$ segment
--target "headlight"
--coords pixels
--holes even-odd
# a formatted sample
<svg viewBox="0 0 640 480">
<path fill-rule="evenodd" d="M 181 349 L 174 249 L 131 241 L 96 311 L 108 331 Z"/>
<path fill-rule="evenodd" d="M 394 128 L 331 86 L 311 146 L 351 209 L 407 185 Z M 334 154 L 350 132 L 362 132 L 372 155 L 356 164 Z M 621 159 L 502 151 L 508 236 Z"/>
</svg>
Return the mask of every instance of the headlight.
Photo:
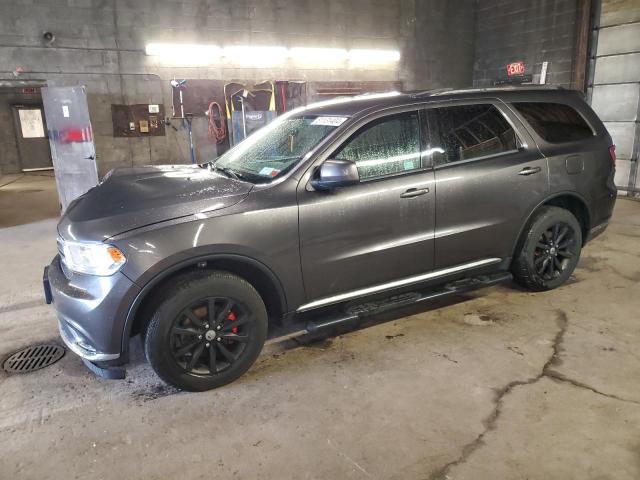
<svg viewBox="0 0 640 480">
<path fill-rule="evenodd" d="M 59 242 L 62 250 L 63 260 L 66 267 L 73 271 L 88 274 L 102 276 L 108 276 L 113 274 L 119 270 L 126 261 L 124 254 L 117 248 L 111 245 L 100 243 L 85 243 L 71 242 L 63 240 Z"/>
</svg>

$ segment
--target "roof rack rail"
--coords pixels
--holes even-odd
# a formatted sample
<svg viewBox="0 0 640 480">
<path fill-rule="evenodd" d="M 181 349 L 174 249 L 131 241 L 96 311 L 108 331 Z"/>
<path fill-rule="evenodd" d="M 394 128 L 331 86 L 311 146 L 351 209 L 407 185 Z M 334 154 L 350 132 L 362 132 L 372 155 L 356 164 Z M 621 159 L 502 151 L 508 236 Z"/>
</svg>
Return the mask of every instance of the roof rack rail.
<svg viewBox="0 0 640 480">
<path fill-rule="evenodd" d="M 453 91 L 455 89 L 448 87 L 450 88 L 443 88 L 424 90 L 419 90 L 407 92 L 411 95 L 412 98 L 420 98 L 437 94 L 441 94 Z"/>
<path fill-rule="evenodd" d="M 413 98 L 419 98 L 435 96 L 440 96 L 452 94 L 474 93 L 493 92 L 515 91 L 522 90 L 566 90 L 566 88 L 561 86 L 551 85 L 523 84 L 525 85 L 508 85 L 491 87 L 469 88 L 456 89 L 450 88 L 444 88 L 407 92 Z"/>
<path fill-rule="evenodd" d="M 547 85 L 525 84 L 526 85 L 510 85 L 491 87 L 474 88 L 451 90 L 447 92 L 438 92 L 431 94 L 435 96 L 448 94 L 467 93 L 499 92 L 509 91 L 530 90 L 566 90 L 563 86 Z"/>
</svg>

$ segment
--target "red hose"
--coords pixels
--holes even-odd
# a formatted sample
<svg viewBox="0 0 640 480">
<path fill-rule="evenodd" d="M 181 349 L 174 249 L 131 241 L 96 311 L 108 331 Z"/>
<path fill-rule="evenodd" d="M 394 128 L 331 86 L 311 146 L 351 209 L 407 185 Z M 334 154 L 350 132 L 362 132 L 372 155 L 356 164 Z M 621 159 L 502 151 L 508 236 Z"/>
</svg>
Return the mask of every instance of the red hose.
<svg viewBox="0 0 640 480">
<path fill-rule="evenodd" d="M 286 112 L 286 99 L 284 83 L 282 83 L 281 86 L 281 93 L 283 109 L 283 112 Z"/>
<path fill-rule="evenodd" d="M 222 143 L 226 137 L 226 127 L 224 115 L 222 110 L 219 104 L 214 101 L 209 104 L 208 113 L 208 131 L 210 138 L 215 139 L 218 144 Z M 214 115 L 214 107 L 217 108 L 219 117 L 219 127 L 216 123 Z"/>
</svg>

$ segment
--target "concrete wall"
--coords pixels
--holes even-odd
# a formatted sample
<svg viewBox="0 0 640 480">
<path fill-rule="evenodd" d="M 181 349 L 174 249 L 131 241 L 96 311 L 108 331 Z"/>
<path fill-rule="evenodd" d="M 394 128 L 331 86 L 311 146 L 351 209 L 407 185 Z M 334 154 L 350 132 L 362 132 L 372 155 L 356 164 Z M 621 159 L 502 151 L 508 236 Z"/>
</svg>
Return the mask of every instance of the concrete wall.
<svg viewBox="0 0 640 480">
<path fill-rule="evenodd" d="M 113 138 L 110 104 L 163 103 L 170 113 L 170 79 L 174 78 L 343 80 L 401 80 L 408 89 L 448 86 L 460 87 L 470 84 L 475 0 L 325 0 L 0 0 L 0 79 L 13 79 L 16 67 L 25 67 L 19 78 L 44 80 L 50 85 L 86 84 L 95 139 L 100 175 L 115 166 L 188 161 L 187 133 L 181 125 L 177 132 L 169 127 L 166 137 L 140 138 Z M 395 66 L 329 69 L 320 65 L 285 65 L 280 68 L 256 69 L 225 63 L 207 67 L 169 67 L 144 54 L 144 46 L 150 42 L 211 43 L 221 45 L 271 45 L 401 49 L 402 61 Z M 195 142 L 207 142 L 204 119 L 196 119 L 193 131 L 199 132 Z M 43 31 L 52 31 L 57 38 L 51 46 L 42 42 Z"/>
<path fill-rule="evenodd" d="M 472 79 L 475 37 L 476 8 L 477 0 L 415 0 L 407 3 L 408 9 L 402 16 L 409 25 L 413 27 L 413 33 L 404 38 L 408 39 L 404 47 L 405 57 L 405 66 L 408 70 L 404 76 L 406 89 L 435 88 L 450 87 L 454 88 L 469 87 Z"/>
<path fill-rule="evenodd" d="M 492 86 L 495 80 L 506 77 L 506 65 L 512 62 L 525 61 L 526 74 L 533 74 L 533 83 L 538 83 L 542 62 L 548 61 L 547 83 L 569 87 L 571 83 L 574 52 L 578 25 L 578 0 L 481 0 L 478 2 L 475 45 L 475 57 L 473 79 L 475 86 Z"/>
<path fill-rule="evenodd" d="M 0 157 L 0 174 L 5 173 L 11 173 L 20 171 L 20 160 L 18 148 L 16 140 L 16 135 L 11 105 L 13 105 L 15 100 L 15 95 L 11 94 L 6 94 L 0 91 L 0 146 L 1 150 Z"/>
<path fill-rule="evenodd" d="M 603 0 L 598 20 L 599 26 L 597 35 L 595 67 L 593 73 L 593 84 L 590 94 L 592 106 L 602 119 L 616 144 L 617 162 L 616 183 L 620 188 L 639 189 L 638 161 L 640 146 L 640 3 L 636 0 Z"/>
</svg>

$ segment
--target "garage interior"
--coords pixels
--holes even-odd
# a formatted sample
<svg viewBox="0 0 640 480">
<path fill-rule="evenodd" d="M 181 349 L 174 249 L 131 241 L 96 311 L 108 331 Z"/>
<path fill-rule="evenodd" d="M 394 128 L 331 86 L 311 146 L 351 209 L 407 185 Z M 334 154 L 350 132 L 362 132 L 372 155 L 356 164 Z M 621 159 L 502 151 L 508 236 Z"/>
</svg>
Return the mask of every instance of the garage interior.
<svg viewBox="0 0 640 480">
<path fill-rule="evenodd" d="M 29 345 L 61 344 L 54 310 L 43 302 L 42 270 L 56 254 L 56 224 L 69 199 L 60 192 L 94 183 L 114 168 L 209 162 L 278 115 L 312 102 L 387 91 L 505 87 L 533 84 L 579 90 L 601 119 L 615 142 L 618 198 L 609 228 L 586 248 L 568 284 L 555 290 L 531 294 L 510 283 L 380 315 L 358 327 L 270 342 L 247 374 L 225 387 L 202 393 L 185 393 L 163 383 L 145 361 L 139 338 L 133 338 L 126 380 L 107 380 L 93 375 L 71 351 L 51 366 L 24 375 L 0 371 L 0 479 L 71 478 L 193 478 L 640 479 L 640 358 L 638 354 L 640 295 L 640 122 L 640 3 L 636 0 L 233 0 L 0 0 L 0 244 L 7 255 L 0 271 L 0 362 Z M 57 89 L 72 91 L 88 119 L 61 136 L 50 113 Z M 82 139 L 83 172 L 74 177 L 61 160 L 74 135 Z M 224 52 L 212 61 L 204 48 L 187 57 L 170 49 L 180 44 L 217 46 Z"/>
</svg>

